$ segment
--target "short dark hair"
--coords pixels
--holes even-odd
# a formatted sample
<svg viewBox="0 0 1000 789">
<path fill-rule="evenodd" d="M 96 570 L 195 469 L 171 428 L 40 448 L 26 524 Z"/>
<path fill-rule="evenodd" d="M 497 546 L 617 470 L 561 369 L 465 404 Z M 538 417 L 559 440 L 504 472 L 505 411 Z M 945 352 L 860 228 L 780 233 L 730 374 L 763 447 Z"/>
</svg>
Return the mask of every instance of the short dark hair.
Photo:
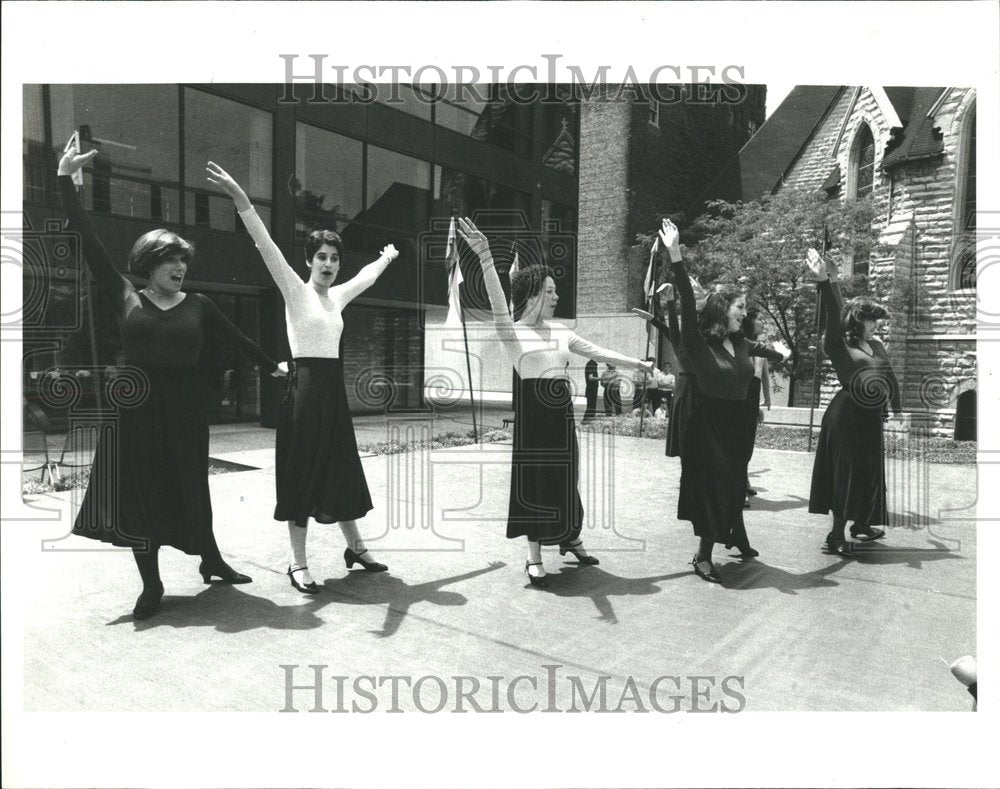
<svg viewBox="0 0 1000 789">
<path fill-rule="evenodd" d="M 755 330 L 755 323 L 761 313 L 758 307 L 751 307 L 748 310 L 741 324 L 741 332 L 748 340 L 757 340 L 758 336 Z"/>
<path fill-rule="evenodd" d="M 855 344 L 863 338 L 864 332 L 863 320 L 881 320 L 888 317 L 888 311 L 868 296 L 859 296 L 851 299 L 845 304 L 842 313 L 842 322 L 844 335 L 849 343 Z"/>
<path fill-rule="evenodd" d="M 128 269 L 133 275 L 147 277 L 149 272 L 161 263 L 168 257 L 175 255 L 180 255 L 183 261 L 189 264 L 194 256 L 194 245 L 171 231 L 162 228 L 149 231 L 144 234 L 135 242 L 128 258 Z"/>
<path fill-rule="evenodd" d="M 699 329 L 704 337 L 711 341 L 721 342 L 730 334 L 728 312 L 733 302 L 743 296 L 743 292 L 732 285 L 723 285 L 708 296 L 699 314 Z"/>
<path fill-rule="evenodd" d="M 550 269 L 546 266 L 539 264 L 534 264 L 518 270 L 511 279 L 511 299 L 513 306 L 513 319 L 518 321 L 523 313 L 529 299 L 541 293 L 546 277 L 554 277 Z"/>
<path fill-rule="evenodd" d="M 305 246 L 306 258 L 307 263 L 311 262 L 317 251 L 324 245 L 330 245 L 337 249 L 342 264 L 345 259 L 345 251 L 344 244 L 340 236 L 337 232 L 329 230 L 315 230 L 307 237 Z"/>
</svg>

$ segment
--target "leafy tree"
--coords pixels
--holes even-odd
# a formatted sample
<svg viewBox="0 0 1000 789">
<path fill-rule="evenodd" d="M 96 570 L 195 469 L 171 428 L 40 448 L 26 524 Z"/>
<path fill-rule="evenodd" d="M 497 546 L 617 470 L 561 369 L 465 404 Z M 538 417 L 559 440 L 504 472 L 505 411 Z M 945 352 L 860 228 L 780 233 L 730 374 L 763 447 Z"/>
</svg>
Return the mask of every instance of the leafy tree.
<svg viewBox="0 0 1000 789">
<path fill-rule="evenodd" d="M 824 193 L 788 188 L 754 201 L 730 203 L 720 200 L 709 203 L 707 212 L 682 229 L 687 270 L 707 287 L 724 282 L 736 284 L 748 293 L 748 306 L 758 306 L 771 333 L 782 339 L 792 350 L 791 360 L 775 367 L 789 376 L 790 395 L 793 399 L 797 381 L 812 377 L 817 343 L 816 321 L 817 291 L 803 262 L 809 246 L 823 251 L 825 237 L 830 241 L 826 256 L 838 262 L 844 272 L 845 257 L 853 258 L 855 270 L 874 255 L 877 233 L 873 225 L 872 198 L 829 200 Z M 892 283 L 870 282 L 865 274 L 844 278 L 845 297 L 871 288 L 878 295 Z M 638 242 L 648 250 L 655 235 L 638 236 Z M 669 268 L 661 263 L 658 280 L 670 280 Z"/>
</svg>

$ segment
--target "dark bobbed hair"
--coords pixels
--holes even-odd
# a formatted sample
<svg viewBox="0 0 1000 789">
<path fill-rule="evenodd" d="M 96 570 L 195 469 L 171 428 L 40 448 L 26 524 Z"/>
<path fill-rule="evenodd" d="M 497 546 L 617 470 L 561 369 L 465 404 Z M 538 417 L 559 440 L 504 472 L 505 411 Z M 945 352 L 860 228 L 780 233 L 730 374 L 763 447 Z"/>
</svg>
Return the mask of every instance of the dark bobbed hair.
<svg viewBox="0 0 1000 789">
<path fill-rule="evenodd" d="M 173 232 L 165 229 L 155 229 L 144 234 L 135 242 L 128 258 L 128 271 L 137 276 L 147 277 L 151 271 L 168 257 L 178 253 L 186 264 L 190 264 L 195 250 L 192 244 Z"/>
<path fill-rule="evenodd" d="M 844 305 L 842 312 L 842 322 L 844 335 L 849 343 L 856 344 L 863 338 L 864 332 L 863 320 L 881 320 L 888 317 L 888 311 L 868 296 L 859 296 L 851 299 Z"/>
<path fill-rule="evenodd" d="M 755 323 L 760 315 L 760 309 L 756 307 L 751 307 L 748 310 L 741 324 L 741 332 L 748 340 L 757 340 L 758 336 L 754 329 Z"/>
<path fill-rule="evenodd" d="M 534 264 L 518 270 L 511 280 L 511 298 L 513 305 L 513 320 L 519 320 L 523 313 L 529 299 L 539 294 L 542 291 L 546 277 L 554 277 L 552 271 L 546 266 L 539 264 Z"/>
<path fill-rule="evenodd" d="M 329 230 L 315 230 L 306 238 L 305 250 L 306 262 L 311 263 L 312 259 L 318 250 L 324 245 L 330 245 L 336 248 L 339 254 L 341 264 L 345 259 L 345 251 L 344 244 L 340 236 L 337 232 Z"/>
<path fill-rule="evenodd" d="M 740 289 L 730 285 L 725 285 L 709 295 L 699 313 L 698 323 L 700 332 L 707 340 L 721 342 L 730 334 L 728 312 L 733 302 L 744 295 Z"/>
</svg>

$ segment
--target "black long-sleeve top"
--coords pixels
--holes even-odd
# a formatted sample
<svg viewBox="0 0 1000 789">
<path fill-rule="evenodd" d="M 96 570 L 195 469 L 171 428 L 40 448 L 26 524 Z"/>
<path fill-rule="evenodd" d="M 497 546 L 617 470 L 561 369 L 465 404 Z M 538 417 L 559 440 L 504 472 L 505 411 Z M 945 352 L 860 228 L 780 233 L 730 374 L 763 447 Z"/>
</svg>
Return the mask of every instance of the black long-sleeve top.
<svg viewBox="0 0 1000 789">
<path fill-rule="evenodd" d="M 731 355 L 721 342 L 709 341 L 700 333 L 694 293 L 683 260 L 672 263 L 674 283 L 681 300 L 681 322 L 678 328 L 676 312 L 668 309 L 669 329 L 658 320 L 654 324 L 662 331 L 666 331 L 683 371 L 694 375 L 703 394 L 725 400 L 744 400 L 755 371 L 750 356 L 761 356 L 777 362 L 785 357 L 762 343 L 748 340 L 739 332 L 728 335 L 734 351 Z"/>
<path fill-rule="evenodd" d="M 826 317 L 826 331 L 823 345 L 824 351 L 831 360 L 841 385 L 848 390 L 856 403 L 864 407 L 883 408 L 888 402 L 895 414 L 902 411 L 899 384 L 884 346 L 880 341 L 873 339 L 868 341 L 873 353 L 869 354 L 857 346 L 848 343 L 844 336 L 841 316 L 842 302 L 839 287 L 827 280 L 817 283 Z"/>
<path fill-rule="evenodd" d="M 234 347 L 258 363 L 265 372 L 273 372 L 278 366 L 262 349 L 228 320 L 215 304 L 204 295 L 188 293 L 180 303 L 166 310 L 159 307 L 138 291 L 115 267 L 80 199 L 70 176 L 59 176 L 58 180 L 63 202 L 69 217 L 69 228 L 80 234 L 83 254 L 87 265 L 101 291 L 110 301 L 121 326 L 124 350 L 127 363 L 140 367 L 196 367 L 205 335 L 213 336 Z"/>
</svg>

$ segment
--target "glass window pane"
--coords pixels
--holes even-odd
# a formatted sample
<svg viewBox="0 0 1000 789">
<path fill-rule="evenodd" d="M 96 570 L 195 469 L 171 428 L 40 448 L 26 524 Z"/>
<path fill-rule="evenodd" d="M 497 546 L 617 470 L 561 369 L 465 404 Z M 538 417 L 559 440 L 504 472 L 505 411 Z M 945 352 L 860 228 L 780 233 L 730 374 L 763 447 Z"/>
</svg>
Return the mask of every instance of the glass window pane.
<svg viewBox="0 0 1000 789">
<path fill-rule="evenodd" d="M 389 227 L 418 232 L 427 229 L 430 177 L 430 163 L 374 146 L 369 145 L 368 153 L 367 209 L 365 216 L 367 222 Z"/>
<path fill-rule="evenodd" d="M 428 121 L 431 119 L 431 100 L 426 92 L 406 84 L 379 84 L 373 87 L 377 90 L 376 97 L 376 102 L 407 113 Z M 417 92 L 421 92 L 421 96 L 416 96 Z"/>
<path fill-rule="evenodd" d="M 61 156 L 65 144 L 75 130 L 79 130 L 83 152 L 96 149 L 100 152 L 85 172 L 84 183 L 94 211 L 165 220 L 168 213 L 178 222 L 179 142 L 177 88 L 164 85 L 55 85 L 50 88 L 53 148 L 56 157 Z"/>
<path fill-rule="evenodd" d="M 43 92 L 41 85 L 23 85 L 23 199 L 27 201 L 45 202 L 45 171 L 46 167 Z"/>
<path fill-rule="evenodd" d="M 486 97 L 489 89 L 489 85 L 449 85 L 446 90 L 444 96 L 436 105 L 436 123 L 465 135 L 476 137 L 474 132 L 482 117 L 489 106 Z M 482 126 L 484 130 L 488 125 L 488 118 L 483 118 Z M 484 133 L 479 139 L 485 139 Z"/>
<path fill-rule="evenodd" d="M 488 184 L 486 180 L 444 166 L 435 166 L 434 204 L 434 217 L 464 216 L 472 217 L 476 211 L 489 207 Z"/>
<path fill-rule="evenodd" d="M 360 141 L 299 122 L 296 126 L 296 173 L 293 185 L 296 199 L 296 229 L 299 240 L 314 229 L 331 229 L 340 232 L 348 244 L 345 225 L 358 219 L 362 211 L 363 161 L 363 145 Z"/>
<path fill-rule="evenodd" d="M 232 202 L 206 181 L 205 172 L 206 163 L 211 160 L 225 168 L 242 187 L 255 204 L 270 205 L 272 198 L 272 117 L 271 113 L 197 90 L 185 88 L 185 176 L 186 194 L 185 221 L 196 226 L 232 231 L 237 229 L 236 216 Z"/>
</svg>

